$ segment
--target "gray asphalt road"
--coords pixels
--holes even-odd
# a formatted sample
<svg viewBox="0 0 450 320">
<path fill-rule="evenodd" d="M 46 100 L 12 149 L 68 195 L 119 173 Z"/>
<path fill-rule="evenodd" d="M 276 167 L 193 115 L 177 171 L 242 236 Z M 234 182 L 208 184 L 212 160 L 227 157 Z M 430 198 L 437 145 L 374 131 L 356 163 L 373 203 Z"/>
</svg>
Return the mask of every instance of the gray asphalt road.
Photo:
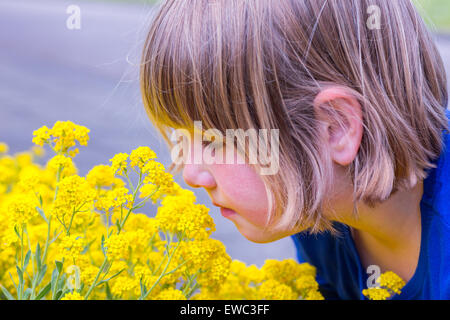
<svg viewBox="0 0 450 320">
<path fill-rule="evenodd" d="M 169 156 L 165 146 L 148 121 L 141 103 L 138 80 L 138 67 L 140 51 L 151 9 L 144 5 L 131 5 L 90 1 L 60 0 L 0 0 L 0 141 L 6 141 L 14 153 L 31 147 L 32 130 L 44 125 L 51 126 L 56 120 L 69 120 L 91 128 L 91 140 L 87 149 L 82 150 L 76 159 L 81 174 L 85 174 L 95 164 L 106 164 L 115 153 L 128 152 L 139 146 L 148 145 L 158 153 L 163 163 L 168 164 Z M 260 265 L 268 258 L 282 259 L 296 256 L 292 241 L 288 238 L 271 244 L 255 244 L 248 241 L 237 231 L 232 223 L 222 217 L 203 190 L 195 190 L 200 202 L 210 207 L 217 226 L 216 238 L 224 242 L 230 255 L 235 259 Z M 66 21 L 69 16 L 66 12 L 67 6 L 76 4 L 81 8 L 81 30 L 69 30 L 66 26 Z M 450 62 L 450 40 L 442 38 L 439 43 L 445 61 Z M 187 187 L 179 176 L 177 180 L 182 186 Z"/>
</svg>

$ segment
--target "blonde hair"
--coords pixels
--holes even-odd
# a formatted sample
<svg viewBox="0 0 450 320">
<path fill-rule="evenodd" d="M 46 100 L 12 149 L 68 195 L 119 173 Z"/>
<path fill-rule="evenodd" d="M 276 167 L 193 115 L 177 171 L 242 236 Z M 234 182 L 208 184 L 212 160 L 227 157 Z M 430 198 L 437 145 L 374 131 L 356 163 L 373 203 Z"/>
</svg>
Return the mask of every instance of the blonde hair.
<svg viewBox="0 0 450 320">
<path fill-rule="evenodd" d="M 412 187 L 416 181 L 426 177 L 425 169 L 433 167 L 432 160 L 439 156 L 443 147 L 442 130 L 447 128 L 445 109 L 447 102 L 446 79 L 443 63 L 429 32 L 410 0 L 357 0 L 168 0 L 160 4 L 152 21 L 143 52 L 141 71 L 141 89 L 147 113 L 170 147 L 174 146 L 168 137 L 170 128 L 189 128 L 195 120 L 201 120 L 204 127 L 216 128 L 224 133 L 227 128 L 280 129 L 280 172 L 276 175 L 263 177 L 274 212 L 270 219 L 271 225 L 279 227 L 309 226 L 312 232 L 332 230 L 332 224 L 323 214 L 324 198 L 332 187 L 331 164 L 317 136 L 318 125 L 313 106 L 314 99 L 326 85 L 346 86 L 362 105 L 364 133 L 358 154 L 348 169 L 353 182 L 355 203 L 361 201 L 373 206 L 400 189 Z M 367 28 L 368 10 L 374 4 L 380 9 L 380 28 Z"/>
</svg>

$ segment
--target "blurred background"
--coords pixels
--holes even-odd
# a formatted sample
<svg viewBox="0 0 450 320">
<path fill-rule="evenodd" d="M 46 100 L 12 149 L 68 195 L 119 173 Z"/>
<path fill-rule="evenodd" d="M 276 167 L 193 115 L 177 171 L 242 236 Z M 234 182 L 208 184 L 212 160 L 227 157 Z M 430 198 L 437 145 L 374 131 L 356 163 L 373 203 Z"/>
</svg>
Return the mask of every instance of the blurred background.
<svg viewBox="0 0 450 320">
<path fill-rule="evenodd" d="M 150 19 L 154 0 L 0 0 L 0 140 L 9 144 L 11 154 L 32 148 L 32 132 L 43 125 L 52 126 L 56 120 L 69 120 L 89 128 L 91 139 L 88 146 L 80 149 L 80 153 L 75 159 L 80 175 L 85 175 L 94 165 L 109 164 L 109 160 L 115 153 L 128 152 L 139 146 L 149 146 L 156 151 L 162 164 L 168 165 L 170 158 L 167 148 L 148 120 L 143 107 L 139 90 L 138 69 L 141 50 Z M 288 238 L 269 244 L 255 244 L 245 239 L 237 230 L 232 223 L 221 216 L 219 210 L 213 206 L 205 190 L 195 189 L 198 201 L 209 207 L 217 226 L 214 236 L 225 244 L 232 258 L 260 266 L 267 259 L 296 258 L 293 242 Z M 448 71 L 450 61 L 450 0 L 417 0 L 418 5 L 426 20 L 435 33 L 437 42 Z M 80 9 L 81 24 L 70 29 L 66 24 L 73 11 L 68 14 L 67 9 L 74 5 Z M 178 175 L 175 180 L 183 187 L 189 188 Z M 148 208 L 148 214 L 154 215 L 156 208 Z"/>
</svg>

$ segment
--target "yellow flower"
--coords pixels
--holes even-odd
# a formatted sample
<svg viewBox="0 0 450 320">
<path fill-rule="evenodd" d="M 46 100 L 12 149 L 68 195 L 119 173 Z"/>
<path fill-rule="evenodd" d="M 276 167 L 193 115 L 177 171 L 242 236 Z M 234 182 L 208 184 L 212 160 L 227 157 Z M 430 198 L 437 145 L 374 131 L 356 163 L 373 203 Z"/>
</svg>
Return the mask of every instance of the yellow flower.
<svg viewBox="0 0 450 320">
<path fill-rule="evenodd" d="M 391 295 L 388 290 L 381 288 L 371 288 L 367 289 L 364 289 L 362 292 L 364 296 L 371 300 L 385 300 L 389 299 Z"/>
<path fill-rule="evenodd" d="M 54 125 L 50 132 L 53 138 L 54 147 L 53 147 L 56 152 L 67 152 L 69 148 L 76 146 L 76 141 L 78 141 L 81 145 L 86 146 L 89 139 L 88 133 L 91 131 L 85 127 L 77 125 L 70 121 L 57 121 Z"/>
<path fill-rule="evenodd" d="M 392 271 L 388 271 L 380 275 L 379 282 L 381 287 L 388 289 L 397 294 L 401 294 L 401 290 L 405 285 L 407 283 Z"/>
<path fill-rule="evenodd" d="M 206 239 L 215 229 L 215 225 L 213 220 L 209 214 L 209 210 L 206 206 L 192 203 L 192 198 L 188 195 L 183 194 L 175 196 L 167 196 L 162 200 L 161 205 L 158 209 L 156 217 L 163 231 L 169 231 L 175 233 L 184 233 L 187 238 L 192 239 Z"/>
<path fill-rule="evenodd" d="M 8 209 L 11 221 L 12 226 L 19 226 L 19 227 L 28 222 L 34 217 L 38 215 L 36 208 L 37 204 L 36 198 L 32 195 L 28 194 L 16 194 L 9 199 L 9 204 Z"/>
<path fill-rule="evenodd" d="M 20 152 L 15 155 L 16 161 L 18 165 L 20 168 L 24 168 L 31 165 L 32 163 L 33 157 L 32 159 L 32 154 L 28 152 Z"/>
<path fill-rule="evenodd" d="M 77 291 L 73 291 L 75 292 L 65 294 L 63 298 L 60 299 L 62 300 L 84 300 L 83 296 L 81 296 Z"/>
<path fill-rule="evenodd" d="M 304 275 L 295 280 L 295 287 L 298 291 L 302 292 L 306 291 L 306 292 L 318 290 L 319 288 L 318 284 L 313 276 L 309 275 Z"/>
<path fill-rule="evenodd" d="M 86 176 L 86 179 L 91 186 L 96 187 L 108 187 L 112 185 L 115 181 L 114 171 L 111 166 L 103 165 L 100 165 L 93 167 Z"/>
<path fill-rule="evenodd" d="M 154 151 L 152 150 L 148 147 L 139 147 L 131 152 L 130 157 L 130 166 L 135 166 L 140 168 L 142 170 L 149 160 L 154 159 L 157 157 Z"/>
<path fill-rule="evenodd" d="M 138 280 L 134 278 L 132 278 L 126 275 L 121 275 L 114 279 L 114 283 L 111 288 L 111 293 L 119 297 L 123 297 L 125 294 L 133 292 L 140 286 Z"/>
<path fill-rule="evenodd" d="M 32 142 L 42 147 L 43 145 L 49 141 L 51 134 L 51 133 L 50 129 L 46 126 L 42 126 L 42 127 L 38 129 L 33 132 L 33 136 Z"/>
<path fill-rule="evenodd" d="M 73 150 L 69 150 L 70 148 L 75 146 L 77 141 L 83 146 L 87 145 L 89 138 L 88 134 L 90 130 L 83 126 L 77 125 L 70 121 L 57 121 L 51 129 L 45 126 L 44 126 L 33 132 L 33 143 L 34 143 L 41 147 L 45 144 L 49 143 L 55 152 L 66 154 L 73 157 L 78 153 L 78 149 Z"/>
<path fill-rule="evenodd" d="M 324 298 L 322 294 L 318 291 L 316 290 L 312 290 L 314 291 L 309 291 L 306 297 L 305 296 L 305 300 L 324 300 Z"/>
<path fill-rule="evenodd" d="M 46 167 L 56 175 L 57 172 L 60 167 L 62 168 L 61 174 L 61 178 L 62 177 L 73 175 L 77 173 L 77 169 L 71 158 L 67 157 L 63 155 L 59 154 L 50 159 L 47 163 Z"/>
<path fill-rule="evenodd" d="M 129 254 L 129 248 L 130 244 L 128 239 L 123 232 L 119 234 L 115 234 L 111 235 L 107 240 L 106 238 L 104 246 L 106 249 L 107 255 L 111 260 L 120 259 L 122 258 L 127 259 Z"/>
<path fill-rule="evenodd" d="M 261 269 L 266 279 L 274 279 L 282 283 L 290 284 L 298 278 L 305 275 L 310 275 L 315 277 L 315 268 L 307 263 L 303 264 L 298 263 L 292 259 L 288 259 L 281 261 L 273 260 L 268 258 Z"/>
<path fill-rule="evenodd" d="M 2 156 L 4 157 L 0 157 L 0 183 L 9 184 L 13 182 L 16 176 L 16 164 L 13 158 L 9 156 Z"/>
<path fill-rule="evenodd" d="M 173 288 L 169 288 L 162 291 L 156 296 L 155 300 L 186 300 L 186 296 L 179 290 Z"/>
<path fill-rule="evenodd" d="M 2 142 L 0 142 L 0 154 L 7 153 L 9 150 L 9 148 L 7 144 Z"/>
<path fill-rule="evenodd" d="M 108 213 L 112 208 L 118 208 L 123 205 L 127 207 L 131 207 L 132 205 L 133 196 L 130 194 L 128 189 L 124 187 L 120 187 L 110 190 L 103 190 L 97 193 L 95 200 L 95 205 L 96 209 L 104 211 Z"/>
<path fill-rule="evenodd" d="M 68 236 L 64 235 L 60 237 L 58 245 L 61 258 L 65 258 L 72 262 L 76 262 L 78 258 L 83 250 L 85 245 L 83 239 L 82 235 L 72 235 Z"/>
<path fill-rule="evenodd" d="M 213 291 L 220 289 L 221 285 L 222 285 L 229 275 L 229 267 L 231 262 L 231 258 L 227 255 L 221 255 L 211 260 L 206 268 L 206 272 L 200 274 L 197 280 L 198 283 L 203 287 Z"/>
<path fill-rule="evenodd" d="M 85 179 L 85 178 L 74 175 L 62 179 L 58 184 L 58 193 L 52 207 L 52 213 L 56 215 L 61 223 L 65 225 L 66 228 L 68 228 L 73 215 L 75 215 L 79 212 L 90 209 L 92 204 L 92 201 L 94 197 L 94 193 Z"/>
<path fill-rule="evenodd" d="M 144 166 L 142 170 L 145 175 L 144 182 L 146 184 L 151 184 L 157 187 L 165 193 L 172 193 L 175 187 L 172 174 L 166 172 L 164 167 L 161 163 L 151 160 Z"/>
<path fill-rule="evenodd" d="M 271 279 L 265 281 L 259 288 L 259 298 L 265 300 L 297 300 L 298 296 L 290 287 L 275 280 Z"/>
<path fill-rule="evenodd" d="M 128 154 L 124 153 L 120 153 L 118 154 L 117 154 L 109 161 L 113 164 L 111 166 L 114 172 L 116 173 L 116 172 L 120 175 L 127 171 L 126 170 L 128 165 L 127 161 L 128 159 Z"/>
<path fill-rule="evenodd" d="M 145 232 L 150 236 L 152 236 L 158 232 L 159 231 L 158 226 L 158 221 L 154 218 L 149 217 L 144 214 L 141 214 L 135 213 L 130 215 L 128 219 L 124 228 L 128 231 L 134 231 L 141 230 Z"/>
</svg>

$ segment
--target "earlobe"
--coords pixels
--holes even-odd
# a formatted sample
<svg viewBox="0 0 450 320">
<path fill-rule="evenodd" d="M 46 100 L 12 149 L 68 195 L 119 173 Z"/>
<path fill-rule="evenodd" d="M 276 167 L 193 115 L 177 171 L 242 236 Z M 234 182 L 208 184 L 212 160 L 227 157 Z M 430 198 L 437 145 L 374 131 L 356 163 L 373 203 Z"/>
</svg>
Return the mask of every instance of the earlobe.
<svg viewBox="0 0 450 320">
<path fill-rule="evenodd" d="M 321 121 L 326 129 L 323 137 L 331 156 L 332 160 L 339 165 L 346 166 L 353 162 L 358 152 L 361 143 L 363 132 L 362 108 L 359 102 L 349 89 L 341 87 L 331 87 L 322 90 L 318 95 L 314 101 L 314 107 L 319 121 Z"/>
</svg>

